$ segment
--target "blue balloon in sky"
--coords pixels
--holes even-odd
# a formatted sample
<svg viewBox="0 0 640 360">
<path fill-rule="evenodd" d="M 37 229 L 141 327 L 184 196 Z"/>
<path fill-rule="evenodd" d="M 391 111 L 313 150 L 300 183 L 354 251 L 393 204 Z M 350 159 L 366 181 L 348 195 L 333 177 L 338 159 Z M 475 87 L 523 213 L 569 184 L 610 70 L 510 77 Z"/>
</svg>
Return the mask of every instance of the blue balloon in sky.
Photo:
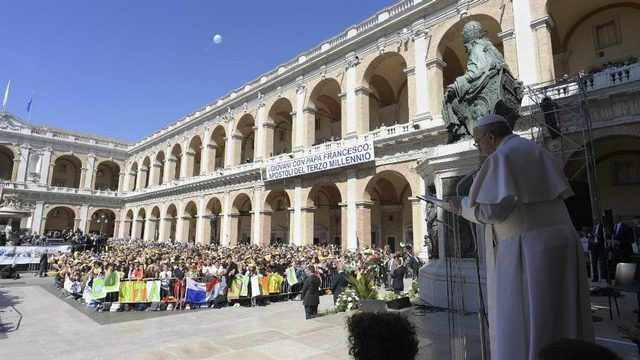
<svg viewBox="0 0 640 360">
<path fill-rule="evenodd" d="M 213 43 L 216 44 L 216 45 L 221 43 L 222 41 L 222 36 L 219 34 L 215 34 L 217 35 L 214 35 L 213 39 Z"/>
</svg>

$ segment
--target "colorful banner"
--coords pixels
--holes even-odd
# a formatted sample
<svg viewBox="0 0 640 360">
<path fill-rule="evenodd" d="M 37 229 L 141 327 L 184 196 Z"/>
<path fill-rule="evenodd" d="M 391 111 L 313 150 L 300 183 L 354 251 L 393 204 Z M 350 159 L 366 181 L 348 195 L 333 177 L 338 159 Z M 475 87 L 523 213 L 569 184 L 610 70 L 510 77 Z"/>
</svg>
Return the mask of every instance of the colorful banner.
<svg viewBox="0 0 640 360">
<path fill-rule="evenodd" d="M 239 299 L 241 290 L 242 290 L 242 280 L 237 277 L 236 277 L 232 280 L 231 284 L 228 289 L 228 296 L 227 294 L 228 299 Z"/>
<path fill-rule="evenodd" d="M 252 276 L 250 280 L 251 291 L 252 297 L 255 297 L 260 295 L 260 288 L 259 283 L 260 281 L 258 276 Z"/>
<path fill-rule="evenodd" d="M 240 293 L 240 296 L 245 297 L 249 296 L 248 295 L 249 277 L 247 276 L 241 276 L 242 285 Z"/>
<path fill-rule="evenodd" d="M 105 286 L 105 278 L 101 277 L 97 277 L 92 280 L 91 296 L 93 300 L 101 299 L 106 297 L 107 293 Z"/>
<path fill-rule="evenodd" d="M 260 294 L 263 296 L 269 296 L 269 277 L 267 276 L 263 276 L 260 280 L 260 284 L 259 282 L 260 288 Z"/>
<path fill-rule="evenodd" d="M 120 284 L 120 276 L 118 272 L 112 272 L 106 276 L 105 282 L 105 286 L 106 292 L 115 292 L 119 290 Z"/>
<path fill-rule="evenodd" d="M 280 274 L 276 273 L 275 274 L 269 275 L 269 286 L 268 284 L 269 292 L 270 294 L 279 293 L 280 293 L 280 287 L 284 279 Z"/>
<path fill-rule="evenodd" d="M 286 279 L 290 286 L 292 286 L 298 283 L 298 281 L 294 267 L 290 267 L 286 269 Z"/>
<path fill-rule="evenodd" d="M 153 281 L 121 281 L 120 284 L 118 301 L 122 303 L 141 303 L 155 301 L 160 301 L 160 297 L 159 293 L 160 287 L 160 280 L 155 280 Z"/>
<path fill-rule="evenodd" d="M 0 265 L 17 264 L 38 264 L 40 257 L 43 252 L 50 254 L 55 254 L 59 252 L 68 253 L 72 251 L 72 246 L 68 245 L 63 246 L 0 246 Z"/>
</svg>

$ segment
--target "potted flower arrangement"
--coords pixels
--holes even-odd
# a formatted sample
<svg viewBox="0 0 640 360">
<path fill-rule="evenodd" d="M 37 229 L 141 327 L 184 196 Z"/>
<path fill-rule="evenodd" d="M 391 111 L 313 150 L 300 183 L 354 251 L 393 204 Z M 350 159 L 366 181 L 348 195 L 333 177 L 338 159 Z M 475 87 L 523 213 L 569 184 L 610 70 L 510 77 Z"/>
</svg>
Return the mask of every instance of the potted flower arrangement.
<svg viewBox="0 0 640 360">
<path fill-rule="evenodd" d="M 345 288 L 340 294 L 336 300 L 335 311 L 338 312 L 342 312 L 347 311 L 354 310 L 358 309 L 358 301 L 359 299 L 353 288 Z"/>
<path fill-rule="evenodd" d="M 385 311 L 386 307 L 385 300 L 378 300 L 378 289 L 375 285 L 374 278 L 375 280 L 375 274 L 371 272 L 363 272 L 359 277 L 351 275 L 347 275 L 347 280 L 352 287 L 358 299 L 358 309 L 362 311 Z"/>
</svg>

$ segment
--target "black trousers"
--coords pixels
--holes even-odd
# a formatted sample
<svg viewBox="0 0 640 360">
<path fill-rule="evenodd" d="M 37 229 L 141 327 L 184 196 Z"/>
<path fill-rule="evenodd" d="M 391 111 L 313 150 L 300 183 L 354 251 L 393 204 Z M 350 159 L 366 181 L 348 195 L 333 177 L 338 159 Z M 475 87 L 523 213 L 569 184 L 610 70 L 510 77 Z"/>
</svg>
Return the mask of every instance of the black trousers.
<svg viewBox="0 0 640 360">
<path fill-rule="evenodd" d="M 590 250 L 591 256 L 591 276 L 593 281 L 598 281 L 599 279 L 599 262 L 604 260 L 602 256 L 604 252 L 600 249 L 596 248 Z M 604 277 L 607 274 L 603 274 Z"/>
<path fill-rule="evenodd" d="M 316 317 L 317 315 L 318 304 L 313 306 L 305 306 L 305 311 L 306 319 L 310 319 Z"/>
</svg>

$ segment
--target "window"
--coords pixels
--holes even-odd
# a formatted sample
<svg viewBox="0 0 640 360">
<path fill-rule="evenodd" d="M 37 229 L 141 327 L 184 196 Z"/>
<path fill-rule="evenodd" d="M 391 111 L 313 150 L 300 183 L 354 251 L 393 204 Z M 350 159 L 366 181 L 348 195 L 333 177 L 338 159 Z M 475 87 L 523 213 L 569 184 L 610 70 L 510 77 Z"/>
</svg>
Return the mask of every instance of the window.
<svg viewBox="0 0 640 360">
<path fill-rule="evenodd" d="M 62 172 L 62 173 L 66 172 L 66 164 L 59 164 L 58 167 L 58 172 Z"/>
<path fill-rule="evenodd" d="M 284 141 L 285 135 L 284 130 L 280 130 L 279 136 L 279 140 L 282 141 Z"/>
<path fill-rule="evenodd" d="M 315 120 L 315 130 L 317 131 L 321 130 L 321 123 L 320 119 L 316 117 Z"/>
<path fill-rule="evenodd" d="M 618 20 L 614 19 L 607 22 L 596 25 L 594 29 L 594 44 L 596 49 L 600 49 L 612 46 L 617 44 L 621 42 L 620 33 L 620 29 Z"/>
<path fill-rule="evenodd" d="M 621 185 L 640 184 L 640 157 L 635 159 L 629 159 L 617 161 L 613 161 L 613 185 Z"/>
</svg>

